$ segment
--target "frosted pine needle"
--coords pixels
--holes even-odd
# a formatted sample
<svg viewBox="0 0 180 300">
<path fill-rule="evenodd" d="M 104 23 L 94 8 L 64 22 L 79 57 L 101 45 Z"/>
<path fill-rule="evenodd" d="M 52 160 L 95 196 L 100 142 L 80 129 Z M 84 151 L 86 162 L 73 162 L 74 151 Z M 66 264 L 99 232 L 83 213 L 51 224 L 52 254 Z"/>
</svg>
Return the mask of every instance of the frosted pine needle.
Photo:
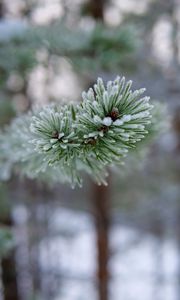
<svg viewBox="0 0 180 300">
<path fill-rule="evenodd" d="M 77 105 L 50 105 L 38 110 L 14 120 L 11 125 L 0 134 L 2 149 L 0 153 L 0 167 L 4 168 L 7 167 L 6 178 L 11 167 L 20 170 L 28 176 L 41 178 L 51 178 L 58 181 L 68 181 L 74 186 L 77 184 L 82 185 L 81 175 L 81 171 L 84 171 L 91 175 L 98 183 L 106 183 L 105 178 L 107 174 L 105 168 L 114 164 L 120 163 L 131 148 L 135 148 L 137 143 L 145 138 L 151 125 L 151 112 L 152 106 L 149 102 L 149 97 L 142 96 L 146 89 L 141 89 L 134 91 L 131 89 L 132 81 L 125 82 L 125 78 L 118 77 L 113 81 L 109 81 L 106 87 L 100 77 L 96 84 L 86 92 L 82 94 L 83 100 L 81 104 Z"/>
</svg>

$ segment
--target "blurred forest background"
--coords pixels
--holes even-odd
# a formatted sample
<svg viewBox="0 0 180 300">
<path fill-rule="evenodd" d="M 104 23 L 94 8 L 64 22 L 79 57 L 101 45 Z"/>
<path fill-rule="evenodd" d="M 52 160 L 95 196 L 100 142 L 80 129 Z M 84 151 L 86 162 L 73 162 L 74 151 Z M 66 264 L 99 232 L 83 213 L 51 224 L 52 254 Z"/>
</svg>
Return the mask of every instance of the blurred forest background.
<svg viewBox="0 0 180 300">
<path fill-rule="evenodd" d="M 118 75 L 125 75 L 127 79 L 133 79 L 135 88 L 145 87 L 153 100 L 158 100 L 167 104 L 167 117 L 171 123 L 169 129 L 156 139 L 148 149 L 144 159 L 140 157 L 127 163 L 120 171 L 111 174 L 110 179 L 111 185 L 101 194 L 110 199 L 105 216 L 112 222 L 109 228 L 109 237 L 104 238 L 106 244 L 109 239 L 108 253 L 97 256 L 97 249 L 102 250 L 98 240 L 98 218 L 94 211 L 94 203 L 98 195 L 96 188 L 89 178 L 85 176 L 83 188 L 72 190 L 66 185 L 49 186 L 48 184 L 14 176 L 9 180 L 0 184 L 0 300 L 88 300 L 92 299 L 107 300 L 180 300 L 180 2 L 176 0 L 103 0 L 0 0 L 0 124 L 1 128 L 9 124 L 12 118 L 29 110 L 35 105 L 41 105 L 62 99 L 80 101 L 82 91 L 92 85 L 99 75 L 105 80 L 113 79 Z M 104 295 L 98 290 L 102 286 L 97 284 L 98 280 L 106 285 L 109 280 L 109 294 Z M 98 263 L 107 267 L 104 272 L 96 272 Z M 3 180 L 7 179 L 8 174 L 2 170 L 0 176 Z"/>
</svg>

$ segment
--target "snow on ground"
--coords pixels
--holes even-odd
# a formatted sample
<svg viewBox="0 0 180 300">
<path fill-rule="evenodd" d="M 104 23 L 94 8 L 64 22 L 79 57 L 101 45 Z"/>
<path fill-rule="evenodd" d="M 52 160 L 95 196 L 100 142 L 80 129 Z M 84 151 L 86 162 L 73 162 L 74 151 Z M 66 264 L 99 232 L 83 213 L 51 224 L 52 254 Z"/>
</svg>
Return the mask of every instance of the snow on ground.
<svg viewBox="0 0 180 300">
<path fill-rule="evenodd" d="M 143 235 L 136 230 L 117 225 L 112 229 L 111 238 L 111 246 L 113 254 L 110 261 L 110 268 L 112 276 L 111 283 L 111 299 L 114 300 L 124 299 L 129 300 L 153 300 L 151 299 L 175 300 L 176 279 L 175 281 L 176 267 L 177 263 L 175 249 L 171 241 L 165 240 L 159 250 L 156 238 L 150 235 Z M 53 271 L 57 274 L 61 274 L 61 285 L 56 300 L 85 300 L 96 299 L 96 290 L 94 280 L 96 264 L 95 237 L 92 220 L 88 214 L 80 212 L 75 212 L 65 209 L 57 209 L 51 216 L 51 221 L 49 225 L 49 229 L 53 234 L 49 239 L 45 238 L 40 245 L 40 258 L 41 268 L 45 271 L 49 272 Z M 162 251 L 162 256 L 157 252 Z"/>
</svg>

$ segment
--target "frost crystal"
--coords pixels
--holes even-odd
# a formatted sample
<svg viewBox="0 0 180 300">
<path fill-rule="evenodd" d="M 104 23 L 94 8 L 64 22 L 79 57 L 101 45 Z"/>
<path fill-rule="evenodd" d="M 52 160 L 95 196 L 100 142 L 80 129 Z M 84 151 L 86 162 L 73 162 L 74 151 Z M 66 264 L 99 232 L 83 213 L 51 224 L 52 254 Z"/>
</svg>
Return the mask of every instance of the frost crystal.
<svg viewBox="0 0 180 300">
<path fill-rule="evenodd" d="M 102 122 L 104 125 L 109 126 L 112 124 L 112 119 L 109 117 L 105 117 Z"/>
</svg>

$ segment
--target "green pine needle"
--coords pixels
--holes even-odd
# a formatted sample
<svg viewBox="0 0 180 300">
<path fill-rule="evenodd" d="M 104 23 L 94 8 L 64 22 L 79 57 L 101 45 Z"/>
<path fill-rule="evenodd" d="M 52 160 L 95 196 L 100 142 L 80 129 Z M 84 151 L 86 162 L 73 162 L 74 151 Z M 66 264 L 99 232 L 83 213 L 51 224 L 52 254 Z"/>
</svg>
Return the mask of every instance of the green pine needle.
<svg viewBox="0 0 180 300">
<path fill-rule="evenodd" d="M 13 169 L 20 171 L 30 177 L 35 178 L 40 178 L 55 181 L 69 182 L 73 187 L 76 185 L 82 186 L 81 170 L 87 173 L 99 184 L 106 184 L 107 167 L 118 164 L 123 161 L 129 150 L 136 148 L 136 144 L 146 137 L 151 127 L 151 110 L 153 106 L 149 102 L 149 97 L 143 96 L 145 89 L 131 91 L 132 81 L 126 82 L 124 77 L 117 77 L 113 82 L 109 81 L 106 87 L 100 77 L 97 81 L 97 84 L 87 92 L 82 93 L 83 100 L 81 104 L 54 104 L 31 112 L 14 120 L 10 126 L 6 128 L 0 135 L 1 150 L 0 155 L 0 163 L 1 179 L 7 179 Z"/>
</svg>

